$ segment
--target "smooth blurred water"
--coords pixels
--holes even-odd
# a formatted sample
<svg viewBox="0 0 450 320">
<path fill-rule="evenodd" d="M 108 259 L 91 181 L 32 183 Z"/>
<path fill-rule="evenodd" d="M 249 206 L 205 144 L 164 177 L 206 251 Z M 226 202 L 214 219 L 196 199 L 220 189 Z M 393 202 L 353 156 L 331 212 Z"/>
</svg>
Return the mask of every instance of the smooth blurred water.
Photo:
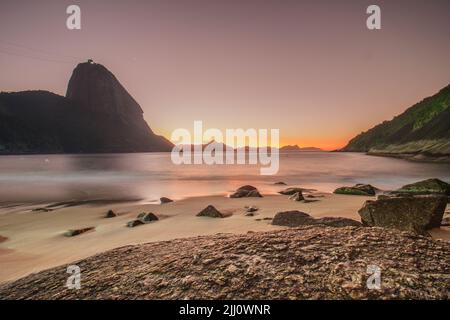
<svg viewBox="0 0 450 320">
<path fill-rule="evenodd" d="M 274 193 L 284 187 L 272 185 L 275 181 L 283 181 L 289 184 L 330 192 L 339 186 L 360 183 L 369 183 L 383 189 L 395 189 L 405 184 L 432 177 L 439 178 L 446 181 L 450 181 L 450 164 L 420 163 L 397 159 L 369 156 L 359 153 L 301 152 L 280 155 L 280 170 L 276 176 L 260 176 L 259 165 L 172 165 L 169 153 L 111 154 L 0 156 L 0 202 L 44 202 L 68 200 L 111 199 L 138 198 L 149 201 L 156 200 L 163 196 L 177 199 L 191 196 L 221 194 L 227 194 L 243 184 L 253 184 L 265 193 Z"/>
</svg>

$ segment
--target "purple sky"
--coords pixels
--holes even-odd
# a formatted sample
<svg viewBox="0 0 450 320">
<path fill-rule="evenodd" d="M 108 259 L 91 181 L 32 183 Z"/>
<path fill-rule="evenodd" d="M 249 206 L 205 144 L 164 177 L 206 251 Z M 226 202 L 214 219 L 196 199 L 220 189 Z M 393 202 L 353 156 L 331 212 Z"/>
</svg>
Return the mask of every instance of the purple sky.
<svg viewBox="0 0 450 320">
<path fill-rule="evenodd" d="M 192 129 L 193 120 L 203 120 L 205 127 L 230 128 L 281 128 L 281 144 L 313 145 L 330 149 L 342 146 L 354 135 L 401 112 L 408 107 L 450 83 L 450 0 L 343 1 L 239 0 L 192 0 L 128 1 L 1 0 L 0 8 L 0 91 L 44 89 L 63 95 L 73 68 L 79 62 L 92 58 L 112 71 L 144 109 L 146 119 L 153 130 L 167 136 L 176 128 Z M 65 28 L 66 6 L 77 3 L 82 9 L 82 31 L 72 31 Z M 371 31 L 366 28 L 366 7 L 377 3 L 382 9 L 382 31 Z"/>
</svg>

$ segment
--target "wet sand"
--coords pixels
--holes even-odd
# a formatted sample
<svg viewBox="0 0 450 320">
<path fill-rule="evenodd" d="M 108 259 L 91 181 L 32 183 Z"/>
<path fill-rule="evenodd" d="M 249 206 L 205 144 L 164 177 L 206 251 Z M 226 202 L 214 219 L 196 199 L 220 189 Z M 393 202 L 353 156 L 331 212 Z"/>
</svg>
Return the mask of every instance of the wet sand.
<svg viewBox="0 0 450 320">
<path fill-rule="evenodd" d="M 360 220 L 357 212 L 362 206 L 364 202 L 373 197 L 325 194 L 314 202 L 307 203 L 290 201 L 287 196 L 275 195 L 267 195 L 262 198 L 251 198 L 229 199 L 227 195 L 189 198 L 166 204 L 124 203 L 108 203 L 84 204 L 76 206 L 61 207 L 49 212 L 37 212 L 31 211 L 43 205 L 10 206 L 0 209 L 0 283 L 17 279 L 26 275 L 71 262 L 121 246 L 196 236 L 223 233 L 241 234 L 250 231 L 265 231 L 283 229 L 282 227 L 272 226 L 267 218 L 272 218 L 278 211 L 295 210 L 304 211 L 315 217 L 343 217 Z M 134 219 L 140 212 L 154 212 L 161 220 L 133 228 L 126 227 L 127 222 Z M 196 217 L 196 214 L 210 204 L 222 211 L 231 213 L 231 216 L 223 219 L 215 219 L 204 217 Z M 72 237 L 65 237 L 64 234 L 68 229 L 95 227 L 95 231 Z M 430 232 L 433 237 L 450 241 L 450 228 L 435 229 Z M 253 217 L 245 217 L 245 206 L 253 205 L 259 208 Z M 114 218 L 104 218 L 110 208 L 120 215 Z"/>
</svg>

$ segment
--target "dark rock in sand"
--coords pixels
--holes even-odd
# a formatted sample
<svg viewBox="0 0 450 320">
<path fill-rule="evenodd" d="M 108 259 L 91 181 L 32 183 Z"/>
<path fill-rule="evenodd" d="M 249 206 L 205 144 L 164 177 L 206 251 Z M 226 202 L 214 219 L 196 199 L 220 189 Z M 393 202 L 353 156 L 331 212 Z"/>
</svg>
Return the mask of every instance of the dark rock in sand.
<svg viewBox="0 0 450 320">
<path fill-rule="evenodd" d="M 400 197 L 384 198 L 373 201 L 372 200 L 366 201 L 364 205 L 358 212 L 360 214 L 363 225 L 367 226 L 384 227 L 416 232 L 420 234 L 426 234 L 426 230 L 440 226 L 447 203 L 447 197 L 443 196 L 418 196 L 414 197 Z"/>
<path fill-rule="evenodd" d="M 397 194 L 408 194 L 417 195 L 436 194 L 440 194 L 450 196 L 450 184 L 445 182 L 438 179 L 428 179 L 421 181 L 406 185 L 397 190 L 392 193 Z"/>
<path fill-rule="evenodd" d="M 275 183 L 273 184 L 275 185 L 288 185 L 284 182 L 277 182 Z"/>
<path fill-rule="evenodd" d="M 225 216 L 224 214 L 217 210 L 214 206 L 210 205 L 197 214 L 197 216 L 204 217 L 220 218 L 224 218 Z"/>
<path fill-rule="evenodd" d="M 249 212 L 255 212 L 259 210 L 260 209 L 254 206 L 249 206 L 251 207 L 246 207 L 246 211 Z"/>
<path fill-rule="evenodd" d="M 277 213 L 273 219 L 272 224 L 275 225 L 285 226 L 292 227 L 297 227 L 307 225 L 315 225 L 319 224 L 326 225 L 332 227 L 336 227 L 357 226 L 361 227 L 363 225 L 359 222 L 351 219 L 336 217 L 328 217 L 316 219 L 306 213 L 299 211 L 287 211 Z"/>
<path fill-rule="evenodd" d="M 296 193 L 290 196 L 289 197 L 290 200 L 297 201 L 301 201 L 305 200 L 301 192 L 296 192 Z"/>
<path fill-rule="evenodd" d="M 248 193 L 246 196 L 247 197 L 264 197 L 258 192 L 260 191 L 254 190 L 253 190 L 249 192 Z"/>
<path fill-rule="evenodd" d="M 130 228 L 145 224 L 146 223 L 141 220 L 137 219 L 130 221 L 127 223 L 127 227 L 131 227 Z"/>
<path fill-rule="evenodd" d="M 309 214 L 299 211 L 294 210 L 296 211 L 292 211 L 278 212 L 275 216 L 272 221 L 272 224 L 275 225 L 293 227 L 304 225 L 306 225 L 313 224 L 314 218 L 312 218 Z"/>
<path fill-rule="evenodd" d="M 36 208 L 31 211 L 34 212 L 50 212 L 54 210 L 50 208 L 46 208 L 44 207 L 42 208 Z"/>
<path fill-rule="evenodd" d="M 236 192 L 230 195 L 230 198 L 234 198 L 251 197 L 262 197 L 262 196 L 256 188 L 250 185 L 246 185 L 237 189 Z"/>
<path fill-rule="evenodd" d="M 312 191 L 316 191 L 312 189 L 308 189 L 296 187 L 290 187 L 278 192 L 279 194 L 286 195 L 293 195 L 298 192 L 302 193 L 305 192 Z"/>
<path fill-rule="evenodd" d="M 314 195 L 308 194 L 310 195 L 306 195 L 306 198 L 313 198 L 311 199 L 318 198 L 324 198 L 324 195 Z"/>
<path fill-rule="evenodd" d="M 142 212 L 144 213 L 140 213 L 137 217 L 137 219 L 130 221 L 127 224 L 128 227 L 134 227 L 145 224 L 150 223 L 150 222 L 159 220 L 159 218 L 154 214 L 150 212 L 148 213 Z"/>
<path fill-rule="evenodd" d="M 160 219 L 154 214 L 150 212 L 148 213 L 143 213 L 139 214 L 137 218 L 145 223 L 153 221 L 156 221 Z"/>
<path fill-rule="evenodd" d="M 174 201 L 166 197 L 161 197 L 160 200 L 161 204 L 164 204 L 173 202 Z"/>
<path fill-rule="evenodd" d="M 333 192 L 336 194 L 357 195 L 370 196 L 374 196 L 376 193 L 377 188 L 376 188 L 369 184 L 357 184 L 351 187 L 347 187 L 347 186 L 338 188 Z"/>
<path fill-rule="evenodd" d="M 236 190 L 237 191 L 250 191 L 257 190 L 257 188 L 253 186 L 249 185 L 245 185 L 241 187 Z"/>
<path fill-rule="evenodd" d="M 105 218 L 112 218 L 117 217 L 117 215 L 113 210 L 109 210 L 106 215 Z"/>
<path fill-rule="evenodd" d="M 88 227 L 87 228 L 77 229 L 73 229 L 69 230 L 63 234 L 65 235 L 63 236 L 70 237 L 76 236 L 90 231 L 91 231 L 95 229 L 95 227 Z"/>
</svg>

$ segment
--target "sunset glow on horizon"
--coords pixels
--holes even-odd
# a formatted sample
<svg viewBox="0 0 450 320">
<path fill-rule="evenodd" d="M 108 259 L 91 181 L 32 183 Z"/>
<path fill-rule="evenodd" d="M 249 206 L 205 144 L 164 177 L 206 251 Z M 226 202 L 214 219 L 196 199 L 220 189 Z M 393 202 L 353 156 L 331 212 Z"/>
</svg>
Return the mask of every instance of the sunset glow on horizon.
<svg viewBox="0 0 450 320">
<path fill-rule="evenodd" d="M 91 58 L 108 68 L 142 107 L 146 121 L 155 133 L 170 138 L 171 132 L 178 128 L 191 128 L 193 121 L 202 119 L 206 126 L 223 130 L 230 128 L 280 129 L 280 146 L 293 145 L 334 150 L 345 146 L 349 139 L 385 120 L 389 120 L 422 99 L 435 93 L 450 83 L 450 44 L 446 30 L 450 30 L 450 22 L 447 18 L 450 7 L 450 1 L 376 1 L 382 11 L 382 30 L 368 30 L 366 26 L 366 8 L 372 1 L 253 1 L 175 0 L 131 1 L 81 0 L 76 2 L 82 10 L 82 30 L 68 30 L 65 25 L 66 7 L 73 2 L 48 0 L 38 1 L 6 0 L 1 2 L 0 19 L 0 91 L 48 90 L 65 96 L 68 79 L 77 64 Z"/>
</svg>

